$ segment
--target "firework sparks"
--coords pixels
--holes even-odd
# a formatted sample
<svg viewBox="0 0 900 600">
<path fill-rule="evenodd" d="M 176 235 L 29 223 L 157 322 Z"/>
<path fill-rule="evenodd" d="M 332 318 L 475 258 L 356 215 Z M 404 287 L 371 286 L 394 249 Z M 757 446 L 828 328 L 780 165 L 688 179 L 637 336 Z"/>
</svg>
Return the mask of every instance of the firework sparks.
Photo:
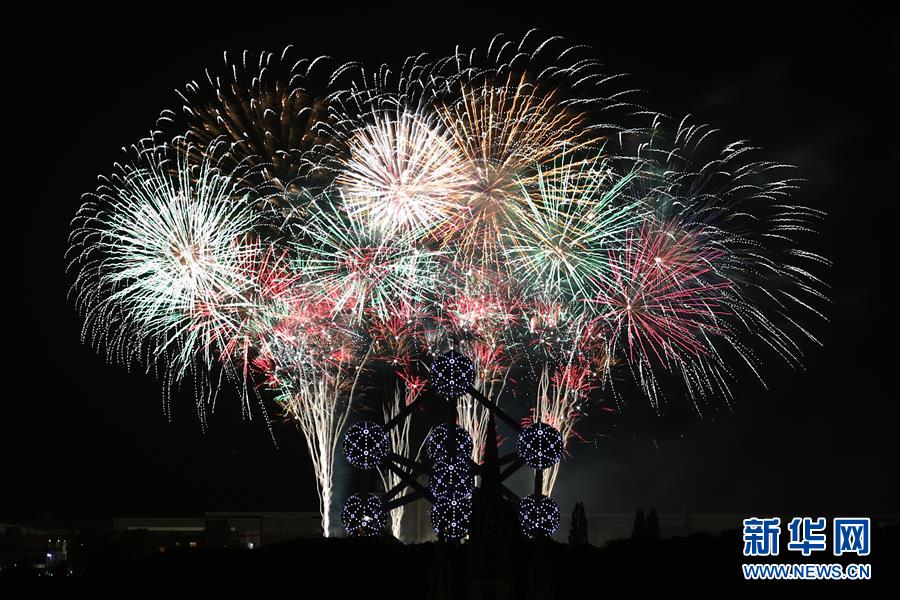
<svg viewBox="0 0 900 600">
<path fill-rule="evenodd" d="M 375 118 L 374 123 L 357 131 L 349 143 L 349 155 L 337 180 L 342 190 L 350 218 L 363 219 L 368 225 L 391 235 L 399 231 L 430 232 L 463 209 L 462 199 L 470 183 L 466 162 L 442 132 L 423 115 L 399 110 L 399 114 L 388 112 Z"/>
<path fill-rule="evenodd" d="M 349 218 L 339 209 L 333 206 L 326 206 L 313 213 L 310 219 L 303 227 L 302 236 L 306 241 L 297 244 L 297 267 L 316 283 L 322 294 L 335 299 L 335 310 L 350 310 L 359 321 L 368 312 L 384 319 L 390 315 L 392 306 L 398 303 L 410 305 L 428 300 L 429 294 L 434 288 L 437 265 L 437 253 L 417 247 L 411 239 L 386 238 L 382 232 L 370 229 L 357 220 Z"/>
<path fill-rule="evenodd" d="M 253 252 L 244 242 L 252 233 L 257 219 L 246 203 L 247 196 L 234 179 L 218 171 L 210 160 L 191 168 L 184 154 L 178 154 L 172 162 L 165 147 L 145 146 L 139 150 L 139 166 L 122 166 L 111 178 L 104 180 L 94 198 L 80 210 L 73 235 L 73 247 L 80 250 L 72 262 L 79 273 L 74 287 L 76 300 L 86 316 L 84 334 L 109 349 L 122 362 L 147 359 L 152 363 L 163 362 L 175 380 L 182 379 L 198 358 L 209 369 L 225 348 L 221 332 L 233 326 L 227 310 L 219 310 L 223 303 L 233 304 L 247 287 L 246 274 L 242 268 Z"/>
<path fill-rule="evenodd" d="M 328 105 L 325 99 L 327 82 L 332 76 L 327 59 L 296 59 L 288 46 L 281 53 L 263 52 L 257 53 L 243 52 L 235 61 L 224 55 L 225 68 L 222 74 L 206 71 L 204 78 L 190 83 L 179 94 L 183 104 L 181 114 L 165 111 L 160 120 L 187 129 L 181 134 L 191 149 L 192 159 L 202 161 L 207 153 L 213 154 L 223 167 L 233 170 L 250 168 L 243 173 L 257 190 L 259 199 L 269 203 L 282 204 L 287 194 L 291 199 L 307 185 L 320 181 L 319 167 L 327 144 Z"/>
</svg>

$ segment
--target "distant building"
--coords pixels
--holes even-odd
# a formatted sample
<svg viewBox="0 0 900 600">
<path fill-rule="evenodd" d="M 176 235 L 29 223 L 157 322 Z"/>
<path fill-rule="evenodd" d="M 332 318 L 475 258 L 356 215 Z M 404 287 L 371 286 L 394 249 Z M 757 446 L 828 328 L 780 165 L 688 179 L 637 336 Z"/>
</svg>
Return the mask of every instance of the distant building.
<svg viewBox="0 0 900 600">
<path fill-rule="evenodd" d="M 262 546 L 302 538 L 322 537 L 321 518 L 318 512 L 209 512 L 205 514 L 206 543 L 212 546 L 256 548 Z"/>
<path fill-rule="evenodd" d="M 0 570 L 16 569 L 33 571 L 46 574 L 65 574 L 69 557 L 69 544 L 77 533 L 73 529 L 5 523 L 0 523 Z"/>
<path fill-rule="evenodd" d="M 161 518 L 157 517 L 128 517 L 114 518 L 113 531 L 145 531 L 159 538 L 162 549 L 173 547 L 218 547 L 255 549 L 265 545 L 302 538 L 321 537 L 322 533 L 320 515 L 316 512 L 208 512 L 202 517 Z"/>
</svg>

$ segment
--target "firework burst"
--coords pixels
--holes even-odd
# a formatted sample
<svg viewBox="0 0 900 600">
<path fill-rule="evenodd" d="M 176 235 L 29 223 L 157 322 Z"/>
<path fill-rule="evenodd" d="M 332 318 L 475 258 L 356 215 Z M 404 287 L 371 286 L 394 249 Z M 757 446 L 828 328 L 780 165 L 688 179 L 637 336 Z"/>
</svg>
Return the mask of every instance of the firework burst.
<svg viewBox="0 0 900 600">
<path fill-rule="evenodd" d="M 704 334 L 717 335 L 721 330 L 716 321 L 727 312 L 723 306 L 724 290 L 731 286 L 730 282 L 716 277 L 713 264 L 722 254 L 698 244 L 698 236 L 663 226 L 659 229 L 646 223 L 641 229 L 628 235 L 621 255 L 612 259 L 613 285 L 607 287 L 600 281 L 601 293 L 592 300 L 600 320 L 611 325 L 611 344 L 622 345 L 630 363 L 655 361 L 665 364 L 705 353 Z"/>
<path fill-rule="evenodd" d="M 165 363 L 174 379 L 181 379 L 198 359 L 209 369 L 227 345 L 221 333 L 233 326 L 227 310 L 220 310 L 224 304 L 234 304 L 248 285 L 243 267 L 254 251 L 245 243 L 258 221 L 246 202 L 247 196 L 236 180 L 221 172 L 208 160 L 193 168 L 182 153 L 167 157 L 169 148 L 149 145 L 138 148 L 138 166 L 121 166 L 113 176 L 102 181 L 97 193 L 80 209 L 72 236 L 73 248 L 77 250 L 71 265 L 79 271 L 74 288 L 75 299 L 86 316 L 84 334 L 112 351 L 114 357 L 126 363 L 135 359 Z"/>
<path fill-rule="evenodd" d="M 160 120 L 176 128 L 190 146 L 192 159 L 203 161 L 205 152 L 213 154 L 222 167 L 234 170 L 250 167 L 245 173 L 262 202 L 280 204 L 295 197 L 304 187 L 321 182 L 320 166 L 328 140 L 326 123 L 328 119 L 327 87 L 332 75 L 329 61 L 323 57 L 314 60 L 294 58 L 292 49 L 288 47 L 279 53 L 266 52 L 254 53 L 245 51 L 234 61 L 225 52 L 223 72 L 217 73 L 206 70 L 204 78 L 189 83 L 179 95 L 183 103 L 181 113 L 165 111 Z"/>
<path fill-rule="evenodd" d="M 517 44 L 495 36 L 486 52 L 457 53 L 447 64 L 450 72 L 445 81 L 445 99 L 439 100 L 437 109 L 450 136 L 467 160 L 473 179 L 465 215 L 465 225 L 459 228 L 459 241 L 463 254 L 492 263 L 503 246 L 503 234 L 515 220 L 515 210 L 521 201 L 520 186 L 536 184 L 537 168 L 543 166 L 545 176 L 559 156 L 585 154 L 589 162 L 602 145 L 602 136 L 614 129 L 590 117 L 592 109 L 601 112 L 618 101 L 601 93 L 603 85 L 612 78 L 602 74 L 596 61 L 579 56 L 579 49 L 564 45 L 558 37 L 536 42 L 530 33 Z"/>
<path fill-rule="evenodd" d="M 404 111 L 386 112 L 375 118 L 373 123 L 357 131 L 349 141 L 349 157 L 343 164 L 338 179 L 350 217 L 364 220 L 370 226 L 391 235 L 399 231 L 430 232 L 463 209 L 462 201 L 470 184 L 466 161 L 437 125 L 425 115 Z"/>
<path fill-rule="evenodd" d="M 628 200 L 619 195 L 628 185 L 634 174 L 616 176 L 602 164 L 577 162 L 564 155 L 546 174 L 538 167 L 533 193 L 526 184 L 521 184 L 521 200 L 513 210 L 513 218 L 504 235 L 508 267 L 513 272 L 520 273 L 536 288 L 533 295 L 560 299 L 577 308 L 592 294 L 594 279 L 609 280 L 612 270 L 608 260 L 608 250 L 621 247 L 625 237 L 625 232 L 642 218 L 644 207 L 640 200 Z"/>
</svg>

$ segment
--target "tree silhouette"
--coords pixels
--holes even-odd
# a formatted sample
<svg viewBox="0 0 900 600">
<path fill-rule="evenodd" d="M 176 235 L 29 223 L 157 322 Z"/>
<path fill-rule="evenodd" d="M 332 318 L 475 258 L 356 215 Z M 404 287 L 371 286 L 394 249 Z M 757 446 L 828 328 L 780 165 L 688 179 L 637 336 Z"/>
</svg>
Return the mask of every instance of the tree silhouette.
<svg viewBox="0 0 900 600">
<path fill-rule="evenodd" d="M 644 539 L 645 535 L 645 517 L 642 509 L 638 509 L 635 516 L 633 528 L 631 534 L 631 539 L 636 540 Z"/>
<path fill-rule="evenodd" d="M 571 526 L 569 534 L 569 544 L 574 546 L 579 545 L 588 545 L 588 540 L 587 521 L 584 506 L 580 501 L 576 503 L 572 513 L 571 522 Z"/>
<path fill-rule="evenodd" d="M 655 507 L 652 507 L 647 518 L 645 525 L 645 538 L 651 540 L 660 540 L 660 528 L 658 515 Z"/>
</svg>

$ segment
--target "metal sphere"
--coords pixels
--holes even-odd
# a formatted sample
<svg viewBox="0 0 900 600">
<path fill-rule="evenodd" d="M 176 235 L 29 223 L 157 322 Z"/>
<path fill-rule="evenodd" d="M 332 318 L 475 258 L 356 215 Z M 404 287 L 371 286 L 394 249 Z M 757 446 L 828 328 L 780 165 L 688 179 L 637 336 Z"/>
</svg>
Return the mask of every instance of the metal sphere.
<svg viewBox="0 0 900 600">
<path fill-rule="evenodd" d="M 374 422 L 361 422 L 350 427 L 346 432 L 343 438 L 343 451 L 348 462 L 354 467 L 365 470 L 373 469 L 383 464 L 387 458 L 390 451 L 390 440 L 384 427 Z"/>
<path fill-rule="evenodd" d="M 472 512 L 472 501 L 468 499 L 457 499 L 445 497 L 436 499 L 431 509 L 431 521 L 433 530 L 445 539 L 460 539 L 467 535 Z"/>
<path fill-rule="evenodd" d="M 519 435 L 516 445 L 517 453 L 524 462 L 536 470 L 542 470 L 552 466 L 561 459 L 563 448 L 562 434 L 555 428 L 545 423 L 537 422 L 524 429 Z"/>
<path fill-rule="evenodd" d="M 429 485 L 434 498 L 466 499 L 471 500 L 475 489 L 475 479 L 470 464 L 468 456 L 442 461 L 436 461 L 433 465 Z"/>
<path fill-rule="evenodd" d="M 430 369 L 430 379 L 432 387 L 436 392 L 447 400 L 454 401 L 465 395 L 474 383 L 476 369 L 473 362 L 468 358 L 452 349 L 451 351 L 435 358 Z"/>
<path fill-rule="evenodd" d="M 530 537 L 545 536 L 552 536 L 560 526 L 560 510 L 557 503 L 551 498 L 543 495 L 536 494 L 521 498 L 519 505 L 519 516 L 523 534 Z"/>
<path fill-rule="evenodd" d="M 357 493 L 350 496 L 344 504 L 341 511 L 341 523 L 348 535 L 358 537 L 367 537 L 380 535 L 386 527 L 387 515 L 382 498 L 378 495 L 365 493 Z"/>
<path fill-rule="evenodd" d="M 470 435 L 464 428 L 457 424 L 443 423 L 433 428 L 426 441 L 426 449 L 428 457 L 433 460 L 446 460 L 452 455 L 470 457 L 473 449 L 473 441 Z"/>
</svg>

